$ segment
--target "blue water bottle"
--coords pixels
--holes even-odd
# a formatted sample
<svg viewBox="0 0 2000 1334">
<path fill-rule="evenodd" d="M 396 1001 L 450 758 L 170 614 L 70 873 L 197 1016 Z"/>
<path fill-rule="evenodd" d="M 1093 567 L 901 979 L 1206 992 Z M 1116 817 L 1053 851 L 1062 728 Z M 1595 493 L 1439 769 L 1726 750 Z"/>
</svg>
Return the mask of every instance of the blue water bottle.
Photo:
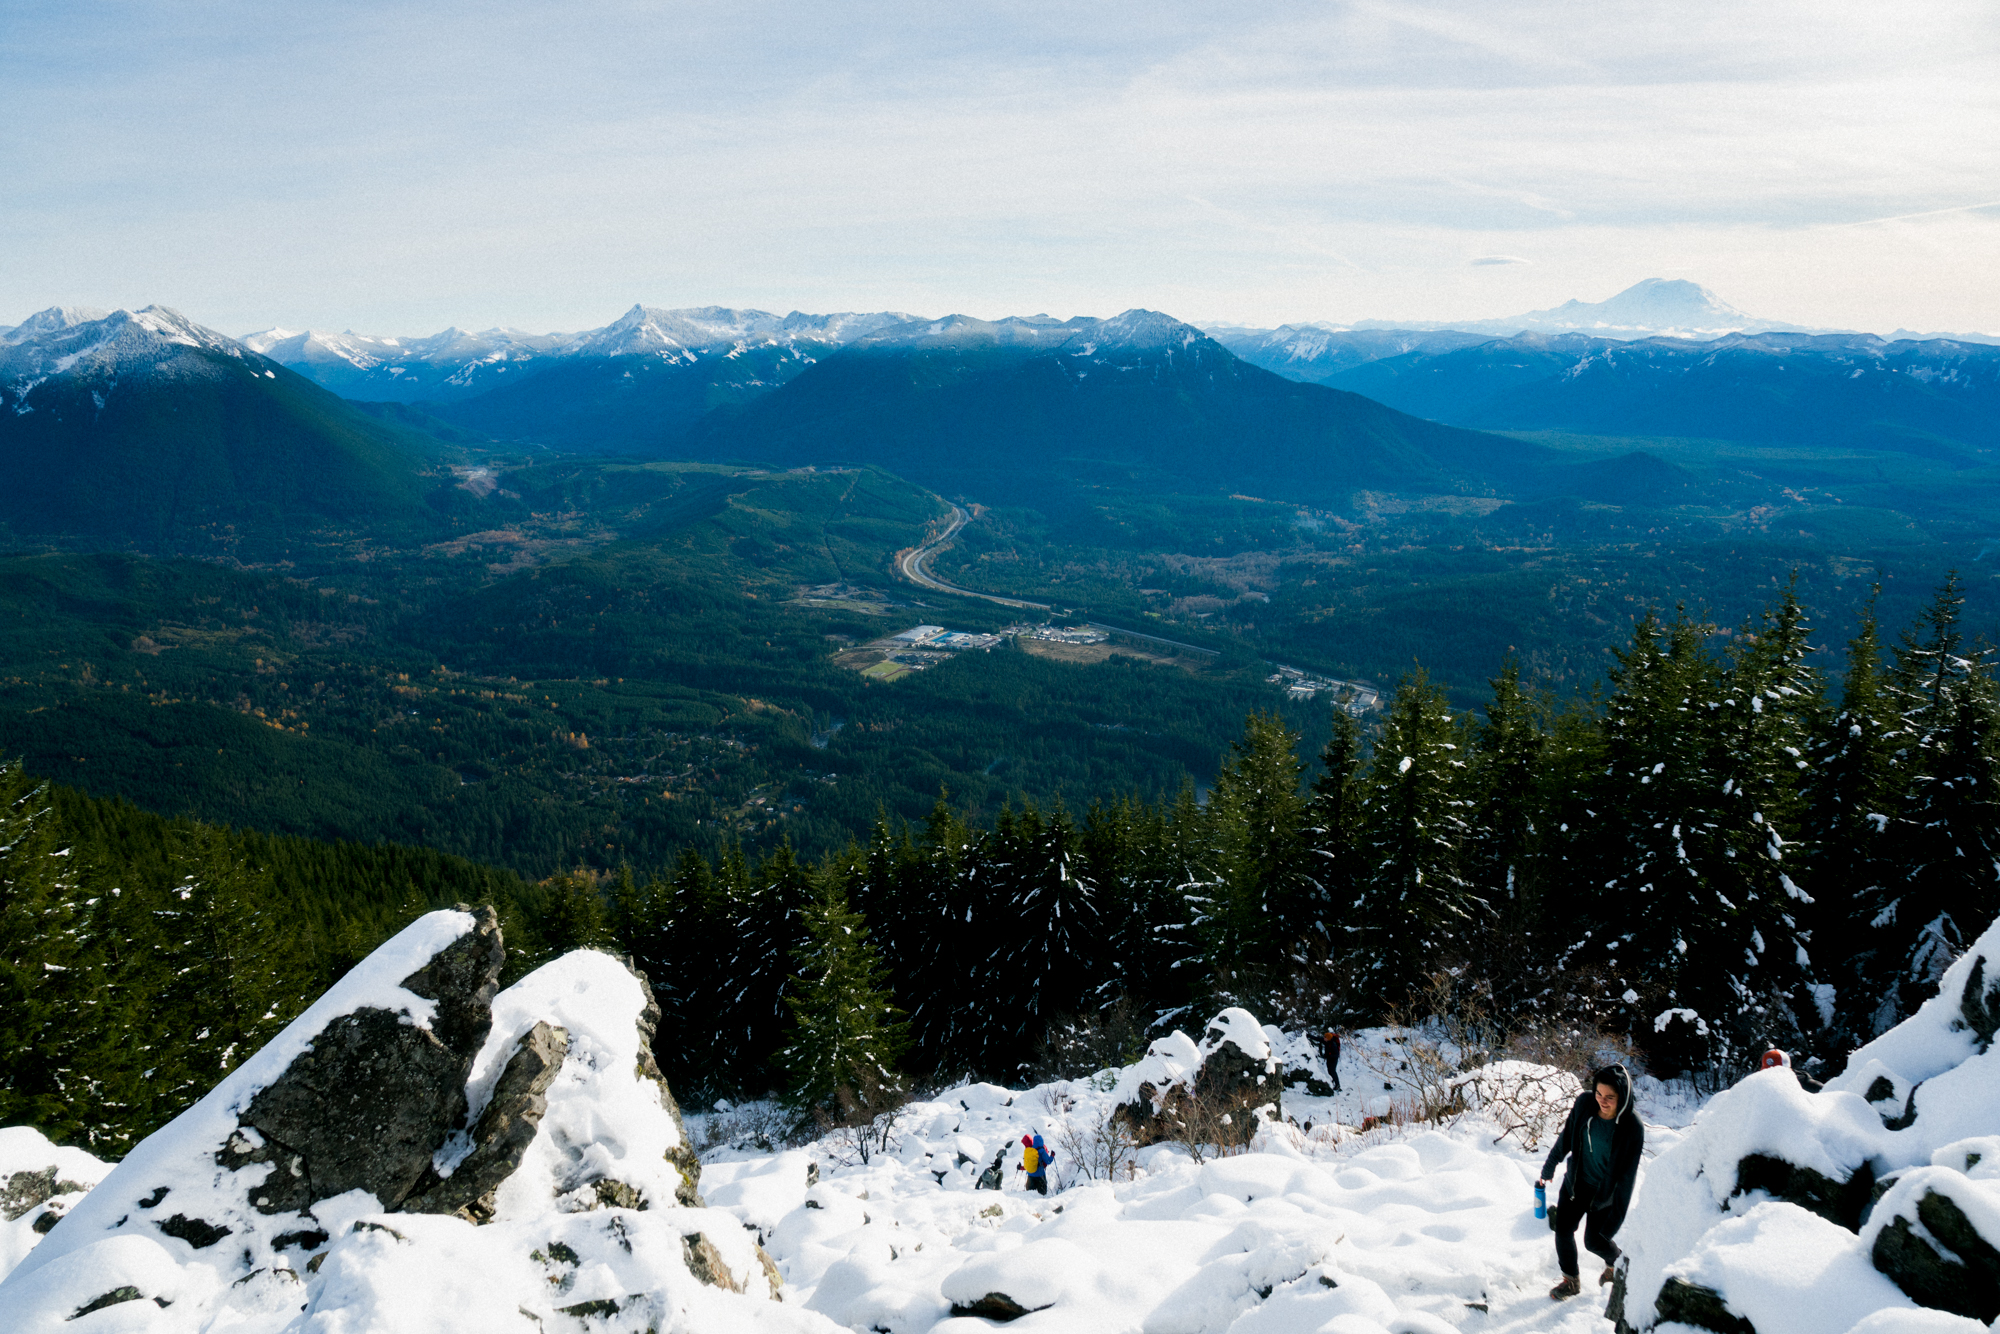
<svg viewBox="0 0 2000 1334">
<path fill-rule="evenodd" d="M 1537 1219 L 1545 1219 L 1547 1212 L 1545 1187 L 1538 1183 L 1534 1189 L 1535 1200 L 1534 1215 Z"/>
</svg>

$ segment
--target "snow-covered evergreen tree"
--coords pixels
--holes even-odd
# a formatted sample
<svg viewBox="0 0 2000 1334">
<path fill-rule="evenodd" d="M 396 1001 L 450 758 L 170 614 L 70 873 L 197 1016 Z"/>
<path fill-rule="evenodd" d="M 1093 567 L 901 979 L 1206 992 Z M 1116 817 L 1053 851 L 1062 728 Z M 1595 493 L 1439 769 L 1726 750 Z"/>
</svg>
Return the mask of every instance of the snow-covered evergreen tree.
<svg viewBox="0 0 2000 1334">
<path fill-rule="evenodd" d="M 1565 959 L 1604 965 L 1618 993 L 1648 1008 L 1694 1009 L 1710 1026 L 1734 1011 L 1741 997 L 1725 975 L 1733 960 L 1716 957 L 1727 945 L 1732 906 L 1709 892 L 1697 854 L 1702 833 L 1712 824 L 1723 778 L 1712 770 L 1715 666 L 1705 648 L 1706 629 L 1682 616 L 1665 625 L 1650 611 L 1637 620 L 1629 647 L 1619 650 L 1604 718 L 1605 766 L 1573 831 L 1577 864 L 1587 878 L 1588 898 L 1563 904 L 1564 918 L 1553 924 L 1572 940 Z"/>
<path fill-rule="evenodd" d="M 1722 778 L 1712 824 L 1699 841 L 1710 891 L 1732 906 L 1731 948 L 1741 942 L 1743 957 L 1736 1025 L 1745 1041 L 1768 1040 L 1793 1048 L 1812 1044 L 1808 1035 L 1824 1027 L 1830 1017 L 1805 1000 L 1813 977 L 1808 928 L 1801 919 L 1813 900 L 1793 876 L 1805 874 L 1803 775 L 1813 722 L 1823 706 L 1822 685 L 1808 664 L 1810 628 L 1793 586 L 1785 588 L 1777 603 L 1738 633 L 1715 699 L 1712 772 Z"/>
<path fill-rule="evenodd" d="M 1445 696 L 1420 669 L 1398 687 L 1378 736 L 1365 781 L 1361 850 L 1367 874 L 1354 915 L 1350 970 L 1373 1005 L 1399 1004 L 1430 971 L 1461 953 L 1467 931 L 1485 905 L 1464 875 L 1463 860 L 1469 813 L 1465 794 L 1466 736 L 1452 715 Z"/>
<path fill-rule="evenodd" d="M 1306 799 L 1301 789 L 1301 765 L 1294 751 L 1299 739 L 1277 716 L 1253 713 L 1216 777 L 1209 805 L 1222 898 L 1210 920 L 1212 957 L 1219 966 L 1261 973 L 1278 966 L 1295 939 L 1329 916 L 1307 839 Z"/>
<path fill-rule="evenodd" d="M 1543 970 L 1529 962 L 1547 954 L 1547 943 L 1539 935 L 1543 902 L 1542 848 L 1548 803 L 1546 705 L 1522 687 L 1518 663 L 1510 662 L 1490 684 L 1494 695 L 1473 732 L 1467 786 L 1473 806 L 1464 848 L 1464 876 L 1470 888 L 1487 907 L 1468 934 L 1467 951 L 1474 972 L 1489 983 L 1503 1002 L 1517 1007 L 1529 1003 L 1540 988 Z"/>
<path fill-rule="evenodd" d="M 781 843 L 752 872 L 740 866 L 729 871 L 730 893 L 722 907 L 726 922 L 727 953 L 718 978 L 724 1056 L 746 1091 L 762 1092 L 756 1073 L 761 1062 L 779 1048 L 789 1015 L 783 999 L 794 953 L 802 938 L 798 913 L 814 892 L 809 874 L 788 843 Z"/>
<path fill-rule="evenodd" d="M 1902 890 L 1892 855 L 1895 843 L 1889 831 L 1898 809 L 1900 723 L 1888 691 L 1878 625 L 1871 605 L 1849 647 L 1840 707 L 1823 710 L 1811 741 L 1805 783 L 1808 875 L 1803 879 L 1814 901 L 1807 910 L 1817 974 L 1814 996 L 1833 1012 L 1825 1041 L 1832 1050 L 1851 1049 L 1876 1035 L 1887 973 L 1881 919 Z"/>
<path fill-rule="evenodd" d="M 1026 1034 L 1031 1048 L 1054 1018 L 1083 1010 L 1105 966 L 1103 928 L 1095 886 L 1087 879 L 1076 829 L 1060 807 L 1046 814 L 1031 805 L 1010 820 L 998 823 L 988 842 L 992 857 L 1012 872 L 995 886 L 997 900 L 1012 905 L 1016 929 L 1001 936 L 1002 948 L 996 952 L 991 999 L 1005 1019 L 993 1049 L 1005 1050 Z"/>
<path fill-rule="evenodd" d="M 1883 937 L 1879 1030 L 1908 1015 L 1933 991 L 1945 966 L 2000 908 L 2000 777 L 1995 770 L 1995 704 L 1989 647 L 1967 645 L 1960 623 L 1964 596 L 1954 572 L 1898 648 L 1889 686 L 1900 715 L 1901 747 L 1906 763 L 1903 804 L 1891 829 L 1894 894 L 1874 920 Z"/>
<path fill-rule="evenodd" d="M 96 963 L 88 948 L 75 849 L 61 839 L 47 785 L 29 780 L 18 761 L 0 762 L 0 1052 L 0 1124 L 33 1124 L 61 1139 L 83 1131 L 91 1118 L 83 1092 L 94 1035 L 101 1026 Z"/>
</svg>

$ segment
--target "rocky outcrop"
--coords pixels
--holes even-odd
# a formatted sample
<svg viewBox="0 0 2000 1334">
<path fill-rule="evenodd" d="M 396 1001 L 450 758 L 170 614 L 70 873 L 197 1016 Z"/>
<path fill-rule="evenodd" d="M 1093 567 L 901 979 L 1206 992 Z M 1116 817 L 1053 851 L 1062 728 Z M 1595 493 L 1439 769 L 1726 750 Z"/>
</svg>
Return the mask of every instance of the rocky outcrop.
<svg viewBox="0 0 2000 1334">
<path fill-rule="evenodd" d="M 404 989 L 437 1005 L 430 1027 L 420 1027 L 388 1008 L 366 1007 L 332 1020 L 274 1082 L 256 1092 L 237 1129 L 216 1156 L 218 1164 L 231 1170 L 266 1162 L 274 1167 L 252 1196 L 253 1206 L 267 1214 L 297 1213 L 315 1201 L 359 1189 L 371 1193 L 389 1209 L 399 1208 L 430 1172 L 434 1156 L 452 1131 L 463 1128 L 466 1114 L 465 1083 L 474 1059 L 491 1026 L 491 1007 L 504 957 L 500 926 L 490 906 L 475 914 L 476 926 L 400 983 Z"/>
<path fill-rule="evenodd" d="M 0 1187 L 0 1216 L 11 1222 L 19 1219 L 55 1196 L 83 1191 L 89 1188 L 81 1183 L 58 1180 L 59 1169 L 53 1164 L 44 1169 L 19 1171 L 9 1175 Z"/>
<path fill-rule="evenodd" d="M 2000 1052 L 1992 1049 L 2000 1027 L 2000 921 L 1946 968 L 1936 993 L 1905 1021 L 1853 1052 L 1843 1073 L 1810 1093 L 1784 1068 L 1758 1071 L 1715 1096 L 1679 1140 L 1648 1163 L 1637 1200 L 1620 1236 L 1628 1263 L 1618 1302 L 1621 1334 L 1670 1322 L 1732 1334 L 1751 1328 L 1798 1328 L 1808 1309 L 1817 1328 L 1846 1329 L 1890 1307 L 1916 1306 L 1985 1324 L 2000 1320 Z"/>
<path fill-rule="evenodd" d="M 952 1305 L 950 1310 L 953 1317 L 979 1317 L 998 1322 L 1008 1322 L 1031 1313 L 1029 1308 L 1025 1307 L 1004 1293 L 990 1292 L 972 1302 Z"/>
<path fill-rule="evenodd" d="M 69 1198 L 89 1190 L 88 1184 L 61 1179 L 58 1166 L 52 1164 L 44 1169 L 18 1171 L 10 1174 L 0 1186 L 0 1218 L 13 1222 L 39 1209 L 40 1213 L 30 1225 L 37 1234 L 46 1234 L 59 1222 L 68 1207 Z"/>
<path fill-rule="evenodd" d="M 1190 1142 L 1231 1147 L 1249 1144 L 1268 1109 L 1275 1115 L 1283 1098 L 1280 1063 L 1274 1058 L 1267 1038 L 1252 1016 L 1240 1009 L 1225 1010 L 1207 1026 L 1199 1046 L 1179 1031 L 1152 1044 L 1145 1059 L 1128 1070 L 1118 1090 L 1113 1116 L 1130 1130 L 1136 1146 L 1164 1142 Z"/>
<path fill-rule="evenodd" d="M 137 1146 L 56 1223 L 54 1206 L 73 1183 L 17 1131 L 0 1130 L 12 1174 L 0 1178 L 0 1209 L 49 1212 L 53 1227 L 0 1283 L 0 1326 L 33 1313 L 32 1328 L 67 1321 L 94 1302 L 157 1302 L 193 1329 L 246 1302 L 295 1313 L 303 1301 L 343 1328 L 382 1328 L 378 1298 L 470 1272 L 501 1275 L 520 1265 L 553 1266 L 549 1284 L 459 1283 L 452 1299 L 453 1329 L 509 1328 L 524 1313 L 542 1323 L 615 1314 L 646 1327 L 695 1302 L 767 1301 L 783 1281 L 751 1238 L 700 1207 L 699 1172 L 676 1106 L 649 1048 L 660 1014 L 647 982 L 611 956 L 576 950 L 497 991 L 504 946 L 491 909 L 426 914 L 373 953 L 178 1120 Z M 574 1294 L 562 1280 L 587 1269 L 601 1291 Z M 398 1221 L 411 1212 L 439 1215 L 421 1228 Z"/>
</svg>

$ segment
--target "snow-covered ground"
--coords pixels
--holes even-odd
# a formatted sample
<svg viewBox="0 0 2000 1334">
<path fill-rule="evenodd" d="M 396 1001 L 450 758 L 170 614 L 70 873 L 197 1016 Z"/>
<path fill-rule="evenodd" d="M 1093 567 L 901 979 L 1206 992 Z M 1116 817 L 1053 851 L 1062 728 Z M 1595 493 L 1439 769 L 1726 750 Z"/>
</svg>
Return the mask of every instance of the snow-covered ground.
<svg viewBox="0 0 2000 1334">
<path fill-rule="evenodd" d="M 1384 1029 L 1352 1035 L 1342 1058 L 1343 1092 L 1330 1097 L 1284 1094 L 1282 1122 L 1264 1127 L 1249 1150 L 1196 1162 L 1179 1144 L 1144 1148 L 1110 1181 L 1081 1162 L 1095 1128 L 1177 1044 L 1165 1040 L 1141 1067 L 1017 1091 L 982 1083 L 947 1090 L 905 1109 L 888 1138 L 864 1163 L 852 1136 L 836 1135 L 799 1148 L 767 1151 L 750 1144 L 766 1109 L 734 1106 L 687 1117 L 691 1138 L 716 1142 L 704 1153 L 703 1188 L 709 1207 L 727 1209 L 757 1232 L 786 1279 L 785 1297 L 857 1331 L 970 1331 L 994 1327 L 984 1318 L 951 1314 L 996 1291 L 1031 1311 L 1008 1327 L 1026 1331 L 1145 1331 L 1150 1334 L 1492 1330 L 1604 1330 L 1604 1290 L 1559 1306 L 1547 1294 L 1558 1275 L 1549 1227 L 1532 1215 L 1532 1190 L 1548 1141 L 1531 1150 L 1478 1111 L 1439 1127 L 1355 1128 L 1397 1094 L 1375 1072 L 1395 1069 L 1399 1054 Z M 1638 1106 L 1648 1121 L 1648 1157 L 1677 1142 L 1694 1109 L 1689 1100 L 1645 1079 Z M 1048 1198 L 1029 1192 L 1018 1168 L 1021 1136 L 1040 1133 L 1057 1154 Z M 1005 1150 L 1002 1190 L 977 1190 L 977 1178 Z M 1282 1052 L 1294 1040 L 1266 1029 Z"/>
<path fill-rule="evenodd" d="M 1023 1334 L 1403 1334 L 1612 1328 L 1590 1263 L 1582 1297 L 1558 1304 L 1547 1295 L 1558 1275 L 1548 1226 L 1532 1216 L 1532 1182 L 1578 1083 L 1551 1068 L 1497 1061 L 1462 1076 L 1464 1109 L 1430 1122 L 1360 1125 L 1409 1102 L 1422 1062 L 1401 1035 L 1375 1029 L 1351 1036 L 1334 1096 L 1286 1091 L 1255 1112 L 1251 1142 L 1233 1151 L 1165 1142 L 1134 1150 L 1111 1111 L 1219 1069 L 1254 1103 L 1288 1070 L 1324 1079 L 1308 1044 L 1233 1009 L 1192 1036 L 1161 1038 L 1136 1065 L 1024 1090 L 973 1083 L 929 1094 L 878 1126 L 785 1147 L 777 1109 L 753 1104 L 678 1117 L 645 1058 L 645 985 L 613 958 L 580 950 L 497 995 L 464 1075 L 478 1148 L 448 1138 L 431 1161 L 447 1180 L 494 1144 L 482 1106 L 527 1107 L 515 1066 L 538 1034 L 562 1033 L 516 1160 L 482 1208 L 418 1213 L 423 1196 L 362 1190 L 282 1202 L 282 1161 L 238 1163 L 263 1095 L 346 1017 L 387 1010 L 421 1034 L 451 1034 L 449 1007 L 412 990 L 474 925 L 461 913 L 431 915 L 383 947 L 265 1050 L 114 1170 L 19 1127 L 0 1135 L 0 1332 L 90 1334 L 488 1334 L 494 1332 L 971 1334 L 1004 1323 Z M 1788 1069 L 1764 1070 L 1705 1102 L 1642 1077 L 1636 1087 L 1647 1152 L 1626 1228 L 1625 1312 L 1636 1327 L 1686 1334 L 1689 1324 L 1767 1334 L 1971 1334 L 2000 1327 L 1981 1265 L 2000 1271 L 2000 984 L 2000 924 L 1946 973 L 1940 997 L 1863 1051 L 1825 1093 L 1806 1094 Z M 1056 1154 L 1049 1195 L 1031 1193 L 1017 1168 L 1022 1136 L 1041 1135 Z M 681 1174 L 689 1146 L 701 1150 L 700 1203 Z M 999 1189 L 978 1184 L 998 1160 Z"/>
</svg>

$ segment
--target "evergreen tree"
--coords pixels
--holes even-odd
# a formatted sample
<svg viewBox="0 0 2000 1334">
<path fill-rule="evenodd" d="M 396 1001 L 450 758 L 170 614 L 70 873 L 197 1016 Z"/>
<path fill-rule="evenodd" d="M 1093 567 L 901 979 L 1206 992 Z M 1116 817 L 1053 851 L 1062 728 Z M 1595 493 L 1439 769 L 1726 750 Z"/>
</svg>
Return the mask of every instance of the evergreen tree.
<svg viewBox="0 0 2000 1334">
<path fill-rule="evenodd" d="M 908 997 L 913 1041 L 932 1071 L 967 1071 L 959 1036 L 965 1004 L 977 1002 L 969 974 L 990 949 L 992 933 L 1003 928 L 997 914 L 975 916 L 975 906 L 965 874 L 973 838 L 941 793 L 927 818 L 920 838 L 913 846 L 906 834 L 892 845 L 885 838 L 879 851 L 871 849 L 868 874 L 871 894 L 892 905 L 893 915 L 883 919 L 891 926 L 897 983 Z"/>
<path fill-rule="evenodd" d="M 1081 1011 L 1104 969 L 1102 926 L 1094 885 L 1083 875 L 1077 835 L 1067 814 L 1060 807 L 1046 816 L 1032 806 L 997 828 L 987 842 L 986 859 L 992 868 L 989 891 L 995 904 L 1012 905 L 1015 929 L 998 937 L 990 959 L 990 983 L 978 1012 L 993 1021 L 973 1047 L 985 1053 L 980 1068 L 1017 1076 L 1052 1020 Z"/>
<path fill-rule="evenodd" d="M 896 1065 L 908 1045 L 908 1036 L 887 984 L 887 972 L 875 951 L 862 915 L 852 909 L 837 884 L 823 883 L 800 914 L 803 937 L 791 953 L 798 968 L 784 999 L 792 1020 L 788 1039 L 776 1058 L 787 1078 L 787 1099 L 796 1110 L 814 1112 L 837 1124 L 864 1124 L 901 1089 Z"/>
<path fill-rule="evenodd" d="M 1809 665 L 1809 627 L 1793 581 L 1776 603 L 1737 633 L 1715 706 L 1715 756 L 1709 768 L 1722 779 L 1713 824 L 1702 840 L 1709 889 L 1732 905 L 1732 945 L 1741 942 L 1744 960 L 1735 1025 L 1745 1046 L 1762 1039 L 1796 1050 L 1810 1046 L 1828 1018 L 1807 1000 L 1812 973 L 1808 929 L 1800 918 L 1813 901 L 1793 876 L 1805 873 L 1809 848 L 1804 839 L 1804 771 L 1813 722 L 1824 706 L 1821 684 Z"/>
<path fill-rule="evenodd" d="M 161 982 L 152 997 L 152 1027 L 163 1039 L 154 1072 L 155 1097 L 177 1105 L 189 1104 L 277 1033 L 314 998 L 317 980 L 304 970 L 297 923 L 274 894 L 267 871 L 253 865 L 225 829 L 196 824 L 178 832 L 174 843 L 177 882 L 152 911 L 159 928 L 153 940 Z"/>
<path fill-rule="evenodd" d="M 1355 717 L 1343 706 L 1333 708 L 1330 737 L 1320 756 L 1320 772 L 1315 776 L 1306 815 L 1306 836 L 1312 859 L 1311 877 L 1318 885 L 1323 914 L 1306 928 L 1331 948 L 1337 933 L 1353 925 L 1348 919 L 1357 903 L 1365 880 L 1362 841 L 1365 796 L 1363 739 Z"/>
<path fill-rule="evenodd" d="M 1883 1028 L 1913 1012 L 1933 991 L 1944 968 L 2000 911 L 2000 791 L 1996 791 L 1994 693 L 1987 647 L 1967 645 L 1959 625 L 1964 597 L 1954 571 L 1898 649 L 1889 684 L 1900 713 L 1901 741 L 1908 758 L 1901 808 L 1892 828 L 1893 883 L 1900 889 L 1875 919 L 1884 936 L 1883 960 L 1889 964 L 1876 1023 Z"/>
<path fill-rule="evenodd" d="M 1713 1027 L 1735 1013 L 1739 998 L 1724 976 L 1732 907 L 1708 892 L 1698 851 L 1701 834 L 1712 825 L 1722 777 L 1713 771 L 1716 666 L 1706 649 L 1707 628 L 1680 616 L 1669 626 L 1648 611 L 1635 625 L 1631 646 L 1618 652 L 1604 718 L 1605 768 L 1591 795 L 1581 834 L 1593 894 L 1578 916 L 1568 922 L 1572 954 L 1608 968 L 1615 993 L 1631 993 L 1645 1009 L 1691 1008 Z"/>
<path fill-rule="evenodd" d="M 703 1090 L 726 1082 L 725 1069 L 732 1056 L 721 1044 L 727 1010 L 718 980 L 719 963 L 727 957 L 726 897 L 713 865 L 694 848 L 682 848 L 666 881 L 653 883 L 650 916 L 654 925 L 649 941 L 633 951 L 652 983 L 662 1012 L 660 1033 L 680 1035 L 679 1039 L 656 1044 L 656 1056 L 669 1078 Z M 727 867 L 740 866 L 740 858 L 726 859 Z"/>
<path fill-rule="evenodd" d="M 1293 942 L 1329 915 L 1307 839 L 1306 801 L 1301 789 L 1301 766 L 1294 751 L 1299 739 L 1277 716 L 1254 713 L 1246 719 L 1244 734 L 1218 772 L 1209 804 L 1222 899 L 1211 921 L 1211 955 L 1219 966 L 1261 975 L 1277 967 Z"/>
<path fill-rule="evenodd" d="M 1541 848 L 1547 803 L 1545 767 L 1550 737 L 1543 723 L 1546 707 L 1521 686 L 1518 663 L 1511 661 L 1490 684 L 1493 692 L 1484 721 L 1474 729 L 1467 785 L 1474 805 L 1464 849 L 1464 872 L 1468 887 L 1490 910 L 1475 921 L 1468 943 L 1473 968 L 1510 1007 L 1525 1004 L 1541 987 L 1542 971 L 1535 962 L 1546 955 L 1547 944 L 1541 939 L 1542 879 Z"/>
<path fill-rule="evenodd" d="M 1825 1043 L 1833 1051 L 1852 1049 L 1876 1035 L 1877 1012 L 1900 960 L 1885 964 L 1880 920 L 1901 892 L 1888 829 L 1897 812 L 1899 724 L 1888 691 L 1873 600 L 1849 646 L 1840 708 L 1823 710 L 1811 739 L 1805 789 L 1808 886 L 1814 902 L 1808 909 L 1813 953 L 1822 980 L 1814 985 L 1815 998 L 1831 1011 Z"/>
<path fill-rule="evenodd" d="M 0 763 L 0 1048 L 9 1055 L 0 1065 L 0 1124 L 36 1124 L 54 1139 L 79 1135 L 93 1119 L 81 1100 L 93 1046 L 96 963 L 83 944 L 78 859 L 63 839 L 46 785 L 27 778 L 18 760 Z"/>
<path fill-rule="evenodd" d="M 1400 1004 L 1431 970 L 1463 955 L 1471 928 L 1486 906 L 1463 874 L 1463 847 L 1468 831 L 1463 734 L 1452 717 L 1445 696 L 1420 669 L 1401 683 L 1390 705 L 1367 773 L 1362 818 L 1362 851 L 1367 874 L 1355 912 L 1351 971 L 1372 1006 Z"/>
<path fill-rule="evenodd" d="M 787 841 L 767 855 L 752 874 L 746 874 L 724 909 L 728 922 L 728 952 L 718 979 L 723 1023 L 720 1039 L 725 1061 L 745 1083 L 738 1086 L 743 1092 L 762 1093 L 757 1071 L 782 1042 L 786 1018 L 784 992 L 800 935 L 799 911 L 808 901 L 813 890 L 808 873 Z"/>
<path fill-rule="evenodd" d="M 611 918 L 595 878 L 588 870 L 580 869 L 576 872 L 559 874 L 544 884 L 540 917 L 537 923 L 541 947 L 538 960 L 546 961 L 579 949 L 597 949 L 614 942 Z"/>
</svg>

